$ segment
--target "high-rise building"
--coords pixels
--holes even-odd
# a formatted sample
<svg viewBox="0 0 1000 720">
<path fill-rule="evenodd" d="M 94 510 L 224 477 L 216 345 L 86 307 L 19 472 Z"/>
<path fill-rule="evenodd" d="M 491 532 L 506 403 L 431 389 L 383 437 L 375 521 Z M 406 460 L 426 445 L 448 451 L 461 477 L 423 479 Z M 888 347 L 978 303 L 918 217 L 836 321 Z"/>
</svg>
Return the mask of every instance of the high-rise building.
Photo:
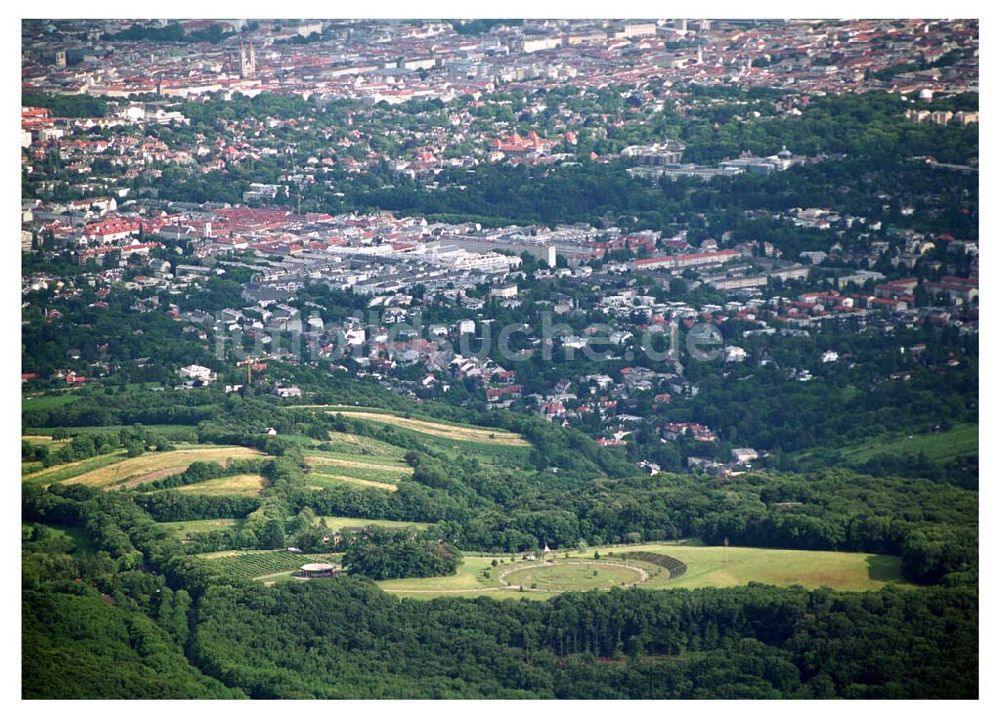
<svg viewBox="0 0 1000 720">
<path fill-rule="evenodd" d="M 65 68 L 67 65 L 67 56 L 65 50 L 57 50 L 55 54 L 55 63 L 58 68 Z"/>
</svg>

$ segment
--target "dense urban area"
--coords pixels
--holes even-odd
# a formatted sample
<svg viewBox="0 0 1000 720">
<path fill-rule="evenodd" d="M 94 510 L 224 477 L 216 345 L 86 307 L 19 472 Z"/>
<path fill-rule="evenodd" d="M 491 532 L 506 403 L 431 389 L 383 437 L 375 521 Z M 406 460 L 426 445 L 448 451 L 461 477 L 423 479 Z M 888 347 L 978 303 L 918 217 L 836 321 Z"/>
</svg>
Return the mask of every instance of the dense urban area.
<svg viewBox="0 0 1000 720">
<path fill-rule="evenodd" d="M 979 25 L 974 20 L 362 20 L 276 20 L 23 20 L 21 32 L 22 697 L 37 698 L 978 698 Z"/>
</svg>

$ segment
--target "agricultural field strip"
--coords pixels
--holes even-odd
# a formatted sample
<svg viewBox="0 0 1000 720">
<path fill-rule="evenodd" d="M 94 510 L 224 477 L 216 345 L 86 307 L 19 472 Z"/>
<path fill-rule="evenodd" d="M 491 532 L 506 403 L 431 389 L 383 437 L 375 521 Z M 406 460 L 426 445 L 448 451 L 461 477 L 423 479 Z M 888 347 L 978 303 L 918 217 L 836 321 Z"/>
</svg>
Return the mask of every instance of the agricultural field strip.
<svg viewBox="0 0 1000 720">
<path fill-rule="evenodd" d="M 362 461 L 350 459 L 344 459 L 327 455 L 309 455 L 304 458 L 309 465 L 322 466 L 332 466 L 340 468 L 353 468 L 385 472 L 397 472 L 403 474 L 413 474 L 413 468 L 397 461 L 388 460 L 384 462 L 374 461 Z"/>
<path fill-rule="evenodd" d="M 341 454 L 353 456 L 361 455 L 371 458 L 401 460 L 406 453 L 406 449 L 392 444 L 364 436 L 351 433 L 330 431 L 329 436 L 330 443 L 343 448 L 342 452 L 338 450 L 330 453 L 334 455 Z"/>
<path fill-rule="evenodd" d="M 262 476 L 253 474 L 243 474 L 241 475 L 227 476 L 210 479 L 200 482 L 178 487 L 176 490 L 183 493 L 208 495 L 217 496 L 234 494 L 255 495 L 265 486 L 265 480 Z"/>
<path fill-rule="evenodd" d="M 127 459 L 109 466 L 75 476 L 71 482 L 96 487 L 126 487 L 151 481 L 184 471 L 195 461 L 224 463 L 230 459 L 242 459 L 265 456 L 260 451 L 240 446 L 195 446 L 161 453 L 147 453 L 139 457 Z"/>
<path fill-rule="evenodd" d="M 497 429 L 484 428 L 465 425 L 451 425 L 440 422 L 412 419 L 384 413 L 347 410 L 327 411 L 331 414 L 342 414 L 363 420 L 396 426 L 422 433 L 457 441 L 474 441 L 517 446 L 526 446 L 531 445 L 518 434 Z"/>
<path fill-rule="evenodd" d="M 388 482 L 381 482 L 343 475 L 314 473 L 310 473 L 307 477 L 307 487 L 311 488 L 322 489 L 332 483 L 337 484 L 344 483 L 372 487 L 392 492 L 394 492 L 398 489 L 396 485 Z"/>
<path fill-rule="evenodd" d="M 214 518 L 201 520 L 179 521 L 157 523 L 158 526 L 173 534 L 187 536 L 196 533 L 210 532 L 238 527 L 244 522 L 244 518 Z M 221 552 L 248 552 L 246 551 L 234 550 Z"/>
<path fill-rule="evenodd" d="M 347 527 L 364 527 L 368 525 L 376 525 L 382 527 L 394 528 L 415 527 L 422 529 L 427 527 L 429 523 L 374 519 L 353 517 L 335 516 L 323 516 L 322 519 L 326 521 L 327 527 L 331 530 L 338 530 Z"/>
<path fill-rule="evenodd" d="M 239 527 L 246 521 L 242 518 L 218 518 L 212 519 L 166 522 L 156 524 L 174 534 L 185 535 Z M 421 529 L 427 528 L 428 523 L 336 516 L 323 516 L 328 528 L 332 531 L 340 530 L 346 527 L 363 527 L 370 525 L 393 528 L 414 527 Z M 244 553 L 261 552 L 273 552 L 268 550 L 258 551 L 253 551 L 242 549 L 234 549 L 202 554 L 197 557 L 208 559 Z"/>
<path fill-rule="evenodd" d="M 117 450 L 111 453 L 95 456 L 81 460 L 49 467 L 22 475 L 22 480 L 29 482 L 59 482 L 77 475 L 100 468 L 104 467 L 125 458 L 125 450 Z"/>
</svg>

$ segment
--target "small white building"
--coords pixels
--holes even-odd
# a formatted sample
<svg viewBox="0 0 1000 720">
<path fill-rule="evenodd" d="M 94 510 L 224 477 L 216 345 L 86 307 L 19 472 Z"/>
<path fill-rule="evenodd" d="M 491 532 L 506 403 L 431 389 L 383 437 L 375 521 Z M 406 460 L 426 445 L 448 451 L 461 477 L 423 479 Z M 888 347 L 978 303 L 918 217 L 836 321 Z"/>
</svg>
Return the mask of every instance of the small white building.
<svg viewBox="0 0 1000 720">
<path fill-rule="evenodd" d="M 747 354 L 744 349 L 736 346 L 726 346 L 724 349 L 724 361 L 728 363 L 742 362 L 746 360 Z"/>
<path fill-rule="evenodd" d="M 491 288 L 490 295 L 493 297 L 503 298 L 508 299 L 517 297 L 518 293 L 518 289 L 517 284 L 509 284 L 498 287 Z"/>
<path fill-rule="evenodd" d="M 732 448 L 731 453 L 732 461 L 736 463 L 745 464 L 749 463 L 759 458 L 758 452 L 752 448 Z"/>
<path fill-rule="evenodd" d="M 178 370 L 179 375 L 186 378 L 199 381 L 205 384 L 208 384 L 216 379 L 216 374 L 210 369 L 206 367 L 194 364 L 183 367 Z"/>
</svg>

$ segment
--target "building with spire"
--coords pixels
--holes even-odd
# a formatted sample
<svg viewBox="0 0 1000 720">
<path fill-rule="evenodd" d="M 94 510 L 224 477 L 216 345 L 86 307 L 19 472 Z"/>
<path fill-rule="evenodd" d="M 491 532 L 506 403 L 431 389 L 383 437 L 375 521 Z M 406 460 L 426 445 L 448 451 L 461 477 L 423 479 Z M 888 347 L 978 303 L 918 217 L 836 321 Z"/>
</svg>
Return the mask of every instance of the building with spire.
<svg viewBox="0 0 1000 720">
<path fill-rule="evenodd" d="M 252 78 L 256 77 L 256 63 L 255 50 L 252 44 L 245 44 L 241 38 L 240 47 L 240 78 Z"/>
</svg>

